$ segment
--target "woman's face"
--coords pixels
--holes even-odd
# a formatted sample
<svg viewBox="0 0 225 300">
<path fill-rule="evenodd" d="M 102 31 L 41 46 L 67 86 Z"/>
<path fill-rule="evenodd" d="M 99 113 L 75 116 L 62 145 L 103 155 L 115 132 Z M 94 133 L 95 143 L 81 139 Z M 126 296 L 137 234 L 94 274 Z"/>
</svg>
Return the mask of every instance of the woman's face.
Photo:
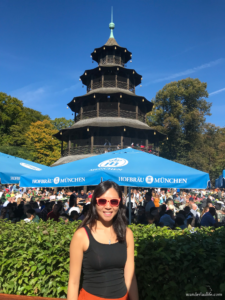
<svg viewBox="0 0 225 300">
<path fill-rule="evenodd" d="M 96 210 L 98 214 L 100 220 L 104 221 L 105 222 L 110 222 L 117 213 L 119 209 L 119 205 L 118 207 L 112 207 L 108 201 L 105 206 L 99 206 L 96 202 Z M 119 199 L 119 196 L 117 192 L 114 188 L 111 188 L 105 192 L 105 193 L 96 199 L 104 199 L 109 200 L 114 199 Z M 121 202 L 121 199 L 120 200 Z"/>
</svg>

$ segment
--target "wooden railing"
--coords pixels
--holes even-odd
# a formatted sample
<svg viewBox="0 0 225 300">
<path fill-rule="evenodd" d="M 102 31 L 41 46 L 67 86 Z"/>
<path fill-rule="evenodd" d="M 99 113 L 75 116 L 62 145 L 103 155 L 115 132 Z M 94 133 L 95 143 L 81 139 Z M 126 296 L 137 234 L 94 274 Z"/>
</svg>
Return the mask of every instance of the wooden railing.
<svg viewBox="0 0 225 300">
<path fill-rule="evenodd" d="M 122 147 L 115 145 L 93 145 L 93 147 L 90 146 L 90 145 L 87 145 L 83 146 L 78 146 L 73 148 L 67 149 L 64 150 L 61 155 L 64 157 L 70 155 L 76 155 L 95 154 L 101 154 L 118 150 L 122 149 L 120 148 Z M 148 146 L 147 148 L 143 146 L 137 147 L 138 146 L 134 146 L 131 148 L 135 149 L 152 154 L 157 155 L 158 157 L 159 153 L 158 149 L 155 148 L 151 146 Z M 128 147 L 132 147 L 129 145 L 125 145 L 121 148 L 123 149 Z"/>
<path fill-rule="evenodd" d="M 121 58 L 116 56 L 114 57 L 107 57 L 107 58 L 105 57 L 100 59 L 99 66 L 104 65 L 112 64 L 116 64 L 124 67 L 124 64 Z"/>
<path fill-rule="evenodd" d="M 128 87 L 127 84 L 127 82 L 121 81 L 118 80 L 117 82 L 114 80 L 104 80 L 103 85 L 101 81 L 93 82 L 92 87 L 91 86 L 91 82 L 87 87 L 87 92 L 90 92 L 92 90 L 102 88 L 119 88 L 128 90 L 134 93 L 135 93 L 135 85 L 134 85 L 131 83 L 130 82 Z"/>
<path fill-rule="evenodd" d="M 99 117 L 120 117 L 124 118 L 137 119 L 141 121 L 141 122 L 145 122 L 145 114 L 139 112 L 137 116 L 136 112 L 128 111 L 124 110 L 120 110 L 120 114 L 119 114 L 118 110 L 114 109 L 115 110 L 107 109 L 100 109 L 99 112 Z M 93 110 L 91 111 L 83 112 L 82 115 L 82 120 L 85 119 L 93 118 L 97 117 L 97 110 Z M 76 116 L 76 122 L 80 121 L 81 119 L 81 115 L 77 115 L 79 116 Z"/>
</svg>

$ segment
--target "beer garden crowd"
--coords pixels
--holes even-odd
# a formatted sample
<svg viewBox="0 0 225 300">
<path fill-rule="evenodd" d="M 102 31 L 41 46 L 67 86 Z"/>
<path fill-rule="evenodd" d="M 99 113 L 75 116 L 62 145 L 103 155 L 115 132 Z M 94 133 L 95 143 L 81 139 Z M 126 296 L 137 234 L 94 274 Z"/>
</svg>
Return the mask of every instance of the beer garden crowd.
<svg viewBox="0 0 225 300">
<path fill-rule="evenodd" d="M 141 189 L 131 189 L 131 193 L 132 223 L 141 224 L 154 224 L 161 227 L 165 226 L 169 229 L 174 229 L 178 227 L 182 229 L 188 228 L 194 231 L 194 227 L 209 226 L 217 227 L 225 225 L 225 191 L 221 189 L 207 190 L 191 190 L 169 189 L 153 189 L 149 190 Z M 90 190 L 86 194 L 82 189 L 79 194 L 74 188 L 58 188 L 58 190 L 42 188 L 29 188 L 31 189 L 21 188 L 16 185 L 2 185 L 0 188 L 0 219 L 9 220 L 14 223 L 22 220 L 25 222 L 39 222 L 41 218 L 44 221 L 52 219 L 57 222 L 61 221 L 66 223 L 79 220 L 83 220 L 88 211 L 92 196 L 94 190 Z M 127 220 L 129 215 L 129 195 L 123 194 L 123 203 L 126 210 Z"/>
</svg>

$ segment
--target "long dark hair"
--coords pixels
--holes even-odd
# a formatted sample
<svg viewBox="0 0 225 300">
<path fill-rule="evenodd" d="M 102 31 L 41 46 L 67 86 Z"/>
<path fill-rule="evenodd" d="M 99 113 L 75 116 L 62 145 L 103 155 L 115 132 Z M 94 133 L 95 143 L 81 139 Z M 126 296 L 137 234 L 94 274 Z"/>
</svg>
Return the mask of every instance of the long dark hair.
<svg viewBox="0 0 225 300">
<path fill-rule="evenodd" d="M 90 229 L 96 225 L 96 221 L 99 217 L 97 212 L 96 209 L 96 198 L 102 196 L 105 192 L 111 188 L 114 188 L 117 192 L 121 200 L 119 205 L 119 209 L 116 215 L 114 216 L 113 221 L 113 228 L 117 236 L 117 241 L 122 242 L 126 240 L 126 227 L 127 221 L 125 213 L 125 208 L 122 201 L 122 193 L 119 186 L 114 182 L 109 180 L 101 183 L 96 187 L 94 191 L 89 209 L 89 210 L 86 216 L 79 227 L 80 228 L 84 227 L 85 225 L 89 225 Z"/>
<path fill-rule="evenodd" d="M 69 203 L 69 207 L 73 207 L 73 206 L 77 207 L 77 197 L 73 194 L 70 195 Z"/>
</svg>

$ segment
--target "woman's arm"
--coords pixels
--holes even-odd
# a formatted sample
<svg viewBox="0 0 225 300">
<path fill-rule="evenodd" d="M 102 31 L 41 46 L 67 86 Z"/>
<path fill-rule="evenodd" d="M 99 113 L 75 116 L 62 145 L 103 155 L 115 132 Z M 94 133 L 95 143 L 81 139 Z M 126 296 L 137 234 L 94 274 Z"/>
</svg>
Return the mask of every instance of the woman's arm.
<svg viewBox="0 0 225 300">
<path fill-rule="evenodd" d="M 67 300 L 77 300 L 79 291 L 80 279 L 82 264 L 84 248 L 85 248 L 85 242 L 84 238 L 85 236 L 84 229 L 80 227 L 75 233 L 72 239 L 70 246 L 70 267 L 69 280 L 68 285 Z"/>
<path fill-rule="evenodd" d="M 134 257 L 134 240 L 132 231 L 128 228 L 127 229 L 126 235 L 127 247 L 127 260 L 125 266 L 124 272 L 125 282 L 129 295 L 129 300 L 137 300 L 139 299 L 138 294 L 138 290 L 136 278 L 135 274 Z"/>
</svg>

